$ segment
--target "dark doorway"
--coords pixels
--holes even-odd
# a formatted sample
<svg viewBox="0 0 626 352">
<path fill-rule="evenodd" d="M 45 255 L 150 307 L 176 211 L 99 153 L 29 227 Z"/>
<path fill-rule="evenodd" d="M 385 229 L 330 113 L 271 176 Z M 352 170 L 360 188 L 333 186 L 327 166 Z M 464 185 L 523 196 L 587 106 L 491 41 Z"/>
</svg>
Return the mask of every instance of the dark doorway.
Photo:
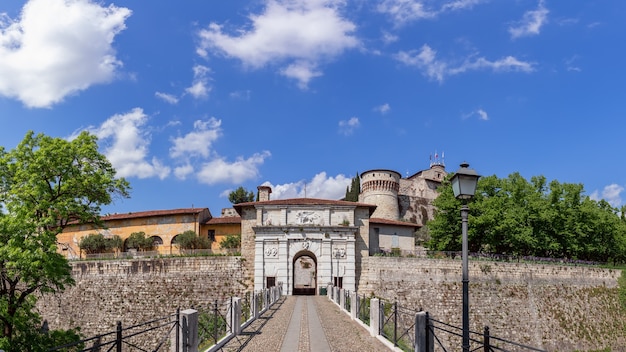
<svg viewBox="0 0 626 352">
<path fill-rule="evenodd" d="M 276 277 L 266 277 L 266 288 L 268 288 L 276 286 Z"/>
<path fill-rule="evenodd" d="M 312 252 L 304 251 L 299 253 L 294 257 L 293 266 L 293 295 L 316 295 L 317 279 L 317 264 L 315 255 Z"/>
</svg>

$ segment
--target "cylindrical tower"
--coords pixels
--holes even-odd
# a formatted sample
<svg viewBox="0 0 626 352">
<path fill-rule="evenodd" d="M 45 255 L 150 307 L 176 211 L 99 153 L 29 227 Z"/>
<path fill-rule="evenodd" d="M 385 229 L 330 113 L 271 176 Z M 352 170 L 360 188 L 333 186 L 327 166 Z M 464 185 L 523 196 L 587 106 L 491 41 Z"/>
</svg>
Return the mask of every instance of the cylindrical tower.
<svg viewBox="0 0 626 352">
<path fill-rule="evenodd" d="M 396 171 L 380 169 L 365 171 L 360 175 L 361 181 L 361 192 L 359 196 L 359 201 L 363 203 L 372 204 L 378 206 L 371 218 L 379 218 L 391 220 L 399 220 L 399 214 L 398 196 L 399 186 L 399 182 L 401 175 Z"/>
</svg>

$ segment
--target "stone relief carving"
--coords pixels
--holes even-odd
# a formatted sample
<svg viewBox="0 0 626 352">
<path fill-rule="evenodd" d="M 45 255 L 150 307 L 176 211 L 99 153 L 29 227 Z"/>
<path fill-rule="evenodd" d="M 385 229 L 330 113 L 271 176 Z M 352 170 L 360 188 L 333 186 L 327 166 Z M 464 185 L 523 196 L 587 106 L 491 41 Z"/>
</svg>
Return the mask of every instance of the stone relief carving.
<svg viewBox="0 0 626 352">
<path fill-rule="evenodd" d="M 344 258 L 346 255 L 346 250 L 344 247 L 340 247 L 338 248 L 334 248 L 333 251 L 333 257 L 338 258 Z"/>
<path fill-rule="evenodd" d="M 313 211 L 300 211 L 296 213 L 296 220 L 298 224 L 318 224 L 321 218 L 321 216 L 317 213 Z"/>
<path fill-rule="evenodd" d="M 266 257 L 276 257 L 277 255 L 278 249 L 275 247 L 266 247 L 265 251 Z"/>
</svg>

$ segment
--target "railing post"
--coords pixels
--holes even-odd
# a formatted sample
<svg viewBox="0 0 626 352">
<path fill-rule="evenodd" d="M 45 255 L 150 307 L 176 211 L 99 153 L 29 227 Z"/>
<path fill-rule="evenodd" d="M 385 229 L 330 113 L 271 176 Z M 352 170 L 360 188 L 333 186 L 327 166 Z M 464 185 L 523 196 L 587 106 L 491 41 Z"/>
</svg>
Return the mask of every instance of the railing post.
<svg viewBox="0 0 626 352">
<path fill-rule="evenodd" d="M 339 304 L 341 309 L 345 310 L 346 306 L 345 294 L 345 290 L 342 288 L 338 291 L 340 292 L 339 297 Z"/>
<path fill-rule="evenodd" d="M 217 344 L 218 338 L 218 331 L 219 321 L 218 316 L 219 318 L 218 301 L 216 300 L 215 299 L 214 306 L 213 316 L 214 322 L 213 337 L 216 344 Z"/>
<path fill-rule="evenodd" d="M 229 332 L 236 336 L 240 333 L 241 327 L 241 298 L 237 297 L 231 297 L 231 300 L 229 312 L 230 314 L 228 315 L 229 319 L 229 323 L 230 327 Z"/>
<path fill-rule="evenodd" d="M 490 339 L 489 328 L 490 327 L 486 326 L 484 328 L 483 338 L 484 344 L 484 352 L 489 352 L 491 351 L 490 344 Z"/>
<path fill-rule="evenodd" d="M 116 350 L 117 352 L 121 352 L 122 350 L 122 325 L 121 321 L 119 321 L 117 322 L 116 333 Z"/>
<path fill-rule="evenodd" d="M 176 315 L 175 322 L 176 325 L 175 330 L 175 344 L 174 351 L 176 352 L 180 352 L 180 307 L 178 307 L 176 311 Z"/>
<path fill-rule="evenodd" d="M 187 309 L 179 313 L 180 315 L 181 323 L 179 327 L 181 331 L 181 336 L 180 343 L 179 347 L 181 351 L 186 352 L 198 352 L 198 346 L 199 342 L 198 335 L 198 311 L 193 309 Z"/>
<path fill-rule="evenodd" d="M 378 298 L 372 298 L 370 301 L 370 333 L 372 336 L 376 336 L 380 334 L 380 323 L 381 319 L 380 314 L 380 302 Z"/>
<path fill-rule="evenodd" d="M 394 346 L 397 346 L 397 327 L 398 311 L 398 307 L 397 302 L 398 301 L 394 302 L 394 317 L 393 338 Z"/>
<path fill-rule="evenodd" d="M 356 320 L 358 316 L 359 306 L 359 301 L 357 292 L 350 292 L 351 297 L 350 302 L 351 302 L 350 307 L 351 319 Z"/>
</svg>

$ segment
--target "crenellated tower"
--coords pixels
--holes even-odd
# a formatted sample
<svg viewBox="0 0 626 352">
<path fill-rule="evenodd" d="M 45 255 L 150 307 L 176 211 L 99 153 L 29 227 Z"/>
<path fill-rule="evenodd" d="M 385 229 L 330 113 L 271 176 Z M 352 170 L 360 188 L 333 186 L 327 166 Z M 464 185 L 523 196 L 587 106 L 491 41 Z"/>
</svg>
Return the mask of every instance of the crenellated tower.
<svg viewBox="0 0 626 352">
<path fill-rule="evenodd" d="M 396 171 L 381 169 L 365 171 L 361 175 L 361 193 L 359 197 L 359 202 L 378 205 L 371 218 L 379 218 L 391 220 L 398 220 L 399 216 L 398 193 L 400 186 L 401 175 Z"/>
</svg>

